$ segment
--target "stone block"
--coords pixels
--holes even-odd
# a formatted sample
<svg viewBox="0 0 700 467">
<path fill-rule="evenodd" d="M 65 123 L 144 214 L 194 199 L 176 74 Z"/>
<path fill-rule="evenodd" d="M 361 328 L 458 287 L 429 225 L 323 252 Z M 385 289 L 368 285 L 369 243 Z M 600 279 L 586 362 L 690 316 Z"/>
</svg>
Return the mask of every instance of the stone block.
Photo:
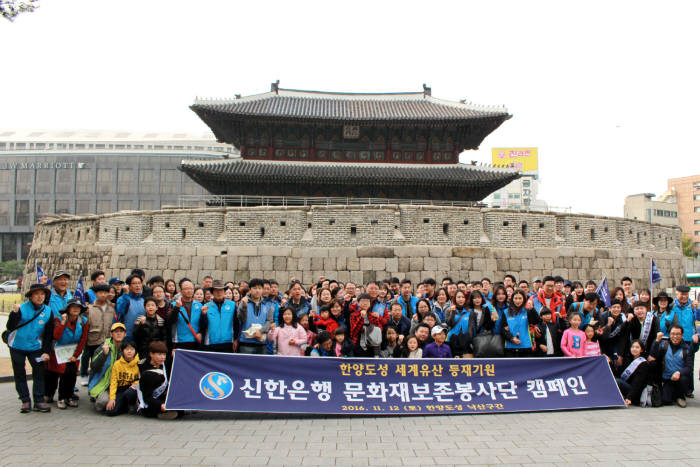
<svg viewBox="0 0 700 467">
<path fill-rule="evenodd" d="M 188 255 L 186 256 L 181 256 L 179 262 L 178 269 L 188 270 L 191 269 L 192 265 L 192 257 Z"/>
<path fill-rule="evenodd" d="M 562 268 L 563 266 L 564 261 L 562 260 L 565 258 L 559 257 L 555 257 L 554 259 L 553 257 L 554 268 Z"/>
<path fill-rule="evenodd" d="M 410 271 L 411 270 L 410 265 L 411 258 L 401 257 L 401 258 L 397 258 L 398 260 L 398 272 L 405 273 Z M 422 263 L 420 267 L 416 269 L 422 269 Z"/>
<path fill-rule="evenodd" d="M 400 257 L 409 257 L 407 258 L 416 257 L 421 257 L 429 255 L 428 251 L 428 247 L 418 246 L 397 246 L 393 248 L 395 256 Z"/>
<path fill-rule="evenodd" d="M 169 260 L 170 259 L 166 256 L 158 256 L 157 259 L 156 269 L 162 271 L 168 268 Z"/>
<path fill-rule="evenodd" d="M 198 270 L 202 269 L 203 265 L 203 257 L 193 256 L 195 257 L 191 257 L 189 270 Z M 181 266 L 182 268 L 182 264 L 181 262 Z"/>
<path fill-rule="evenodd" d="M 505 271 L 510 268 L 509 267 L 509 260 L 505 259 L 496 259 L 496 263 L 498 271 Z"/>
<path fill-rule="evenodd" d="M 289 271 L 293 271 L 299 269 L 298 264 L 299 266 L 299 258 L 290 257 L 286 257 L 286 270 Z"/>
<path fill-rule="evenodd" d="M 351 281 L 356 284 L 363 284 L 363 275 L 362 271 L 354 270 L 350 272 L 350 281 Z"/>
<path fill-rule="evenodd" d="M 222 255 L 224 256 L 216 256 L 215 259 L 215 269 L 219 271 L 223 271 L 226 270 L 227 266 L 227 259 L 226 255 Z"/>
<path fill-rule="evenodd" d="M 215 269 L 215 256 L 205 256 L 203 257 L 202 258 L 202 268 L 206 270 L 211 270 Z"/>
<path fill-rule="evenodd" d="M 571 247 L 562 247 L 558 248 L 558 255 L 561 256 L 571 257 L 575 256 L 575 249 Z"/>
<path fill-rule="evenodd" d="M 483 258 L 483 249 L 474 247 L 454 247 L 452 250 L 452 256 L 463 258 Z"/>
<path fill-rule="evenodd" d="M 216 256 L 221 255 L 222 250 L 223 251 L 227 249 L 225 247 L 219 246 L 213 245 L 215 246 L 196 246 L 196 254 L 199 256 Z"/>
<path fill-rule="evenodd" d="M 438 257 L 437 262 L 437 269 L 442 271 L 446 271 L 450 270 L 450 258 L 448 257 Z"/>
<path fill-rule="evenodd" d="M 497 259 L 509 259 L 511 256 L 511 251 L 508 249 L 502 248 L 492 249 L 493 256 Z"/>
<path fill-rule="evenodd" d="M 301 257 L 328 257 L 329 248 L 313 247 L 308 247 L 306 248 L 302 248 L 300 252 Z"/>
<path fill-rule="evenodd" d="M 553 269 L 554 267 L 553 259 L 551 258 L 543 258 L 544 265 L 544 269 L 549 270 Z"/>
<path fill-rule="evenodd" d="M 540 258 L 554 258 L 559 256 L 559 252 L 557 248 L 535 248 L 535 257 Z M 531 257 L 531 254 L 523 257 Z M 530 252 L 533 250 L 529 250 Z"/>
<path fill-rule="evenodd" d="M 235 280 L 236 282 L 245 281 L 249 281 L 251 278 L 250 272 L 246 270 L 244 271 L 236 271 L 235 274 Z"/>
<path fill-rule="evenodd" d="M 229 255 L 226 256 L 227 265 L 226 269 L 232 271 L 236 270 L 238 267 L 238 256 Z"/>
<path fill-rule="evenodd" d="M 410 257 L 412 258 L 408 258 L 409 262 L 409 270 L 412 271 L 419 271 L 423 269 L 423 264 L 424 262 L 423 257 Z"/>
<path fill-rule="evenodd" d="M 225 282 L 231 282 L 235 281 L 235 271 L 233 270 L 223 270 L 221 274 L 221 279 Z"/>
<path fill-rule="evenodd" d="M 360 259 L 358 258 L 353 258 L 349 257 L 348 259 L 347 257 L 347 269 L 351 271 L 355 271 L 360 269 Z"/>
<path fill-rule="evenodd" d="M 373 257 L 372 260 L 372 270 L 377 271 L 385 271 L 386 269 L 386 260 L 383 258 Z"/>
<path fill-rule="evenodd" d="M 337 248 L 329 248 L 328 253 L 329 257 L 357 257 L 357 247 L 339 247 Z"/>
<path fill-rule="evenodd" d="M 461 270 L 466 271 L 468 271 L 472 269 L 473 262 L 473 258 L 462 257 L 461 260 Z"/>
<path fill-rule="evenodd" d="M 324 263 L 324 269 L 327 271 L 332 271 L 336 269 L 337 267 L 337 258 L 331 257 L 327 257 L 329 258 L 324 258 L 323 265 Z"/>
<path fill-rule="evenodd" d="M 437 268 L 437 258 L 433 257 L 424 257 L 423 260 L 423 270 L 431 270 L 435 271 Z"/>
<path fill-rule="evenodd" d="M 344 283 L 348 282 L 350 279 L 350 272 L 345 270 L 339 270 L 337 280 Z"/>
<path fill-rule="evenodd" d="M 531 258 L 533 257 L 533 253 L 532 249 L 512 249 L 510 253 L 510 257 L 516 259 Z"/>
<path fill-rule="evenodd" d="M 473 263 L 472 268 L 472 269 L 481 271 L 486 270 L 486 259 L 478 258 L 474 258 L 472 262 Z"/>
<path fill-rule="evenodd" d="M 584 258 L 590 258 L 594 257 L 594 249 L 590 248 L 575 248 L 575 254 L 577 257 Z"/>
<path fill-rule="evenodd" d="M 273 256 L 269 255 L 263 255 L 265 256 L 260 256 L 262 270 L 272 270 L 273 268 Z"/>
<path fill-rule="evenodd" d="M 261 246 L 263 245 L 257 247 L 258 251 L 257 254 L 263 256 L 287 256 L 291 255 L 292 247 L 272 246 Z"/>
<path fill-rule="evenodd" d="M 237 270 L 242 271 L 248 271 L 249 269 L 249 261 L 250 257 L 246 256 L 239 256 L 237 261 L 238 265 L 237 266 Z"/>
<path fill-rule="evenodd" d="M 511 259 L 509 260 L 510 270 L 513 271 L 518 272 L 522 270 L 522 259 Z"/>
<path fill-rule="evenodd" d="M 385 260 L 386 266 L 385 264 L 385 269 L 387 272 L 396 273 L 400 270 L 398 265 L 399 259 L 397 258 L 388 258 Z"/>
<path fill-rule="evenodd" d="M 357 256 L 360 258 L 370 257 L 375 258 L 390 258 L 394 256 L 394 250 L 392 247 L 370 246 L 358 246 L 357 249 Z"/>
<path fill-rule="evenodd" d="M 127 256 L 126 259 L 126 268 L 129 269 L 133 269 L 137 267 L 138 261 L 138 257 L 134 256 Z"/>
<path fill-rule="evenodd" d="M 137 261 L 138 267 L 139 268 L 143 269 L 147 269 L 149 267 L 148 264 L 149 264 L 148 257 L 148 256 L 143 255 L 145 256 L 139 256 Z"/>
<path fill-rule="evenodd" d="M 232 252 L 239 256 L 258 256 L 258 246 L 231 246 L 226 248 L 221 247 L 221 249 L 228 249 Z"/>
<path fill-rule="evenodd" d="M 491 272 L 492 275 L 497 269 L 497 263 L 495 259 L 487 258 L 486 261 L 486 270 Z"/>
<path fill-rule="evenodd" d="M 368 282 L 376 280 L 377 276 L 377 275 L 376 271 L 370 270 L 365 270 L 363 271 L 362 272 L 362 282 L 363 284 L 367 284 Z"/>
<path fill-rule="evenodd" d="M 372 258 L 365 257 L 361 257 L 360 259 L 359 257 L 359 265 L 360 263 L 359 269 L 364 271 L 365 270 L 370 270 L 372 267 Z"/>
<path fill-rule="evenodd" d="M 428 248 L 430 257 L 439 258 L 448 258 L 452 256 L 452 247 L 434 246 L 429 246 Z"/>
<path fill-rule="evenodd" d="M 450 270 L 454 271 L 458 271 L 462 269 L 462 260 L 461 258 L 451 257 L 450 259 L 449 257 L 450 266 Z"/>
<path fill-rule="evenodd" d="M 594 256 L 595 258 L 606 259 L 610 258 L 610 254 L 608 250 L 600 249 L 595 249 L 594 252 Z"/>
<path fill-rule="evenodd" d="M 304 270 L 310 270 L 311 268 L 311 258 L 307 257 L 300 257 L 298 260 L 298 269 L 303 271 Z"/>
<path fill-rule="evenodd" d="M 287 257 L 285 256 L 274 256 L 273 259 L 273 263 L 272 268 L 276 271 L 286 271 L 287 269 Z"/>
<path fill-rule="evenodd" d="M 322 257 L 312 257 L 311 260 L 311 269 L 314 270 L 323 270 L 324 266 L 324 258 Z"/>
<path fill-rule="evenodd" d="M 335 259 L 336 269 L 339 271 L 344 271 L 347 267 L 347 260 L 348 258 L 344 256 L 340 256 L 336 258 Z"/>
</svg>

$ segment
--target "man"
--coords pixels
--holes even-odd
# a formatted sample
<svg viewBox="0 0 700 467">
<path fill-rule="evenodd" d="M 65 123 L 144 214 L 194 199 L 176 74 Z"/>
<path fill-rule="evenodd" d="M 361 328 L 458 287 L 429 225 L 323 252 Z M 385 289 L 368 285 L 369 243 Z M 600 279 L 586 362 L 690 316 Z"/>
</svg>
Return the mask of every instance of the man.
<svg viewBox="0 0 700 467">
<path fill-rule="evenodd" d="M 164 363 L 167 356 L 167 347 L 163 342 L 157 341 L 149 343 L 149 357 L 142 362 L 139 367 L 140 373 L 139 387 L 137 393 L 139 404 L 139 413 L 147 417 L 155 417 L 169 420 L 178 418 L 179 415 L 177 411 L 167 411 L 165 408 L 165 401 L 167 393 L 168 381 L 166 370 Z"/>
<path fill-rule="evenodd" d="M 152 295 L 152 291 L 151 287 L 145 285 L 146 283 L 146 275 L 143 269 L 136 268 L 132 270 L 130 275 L 134 275 L 139 277 L 142 285 L 142 293 L 144 298 Z M 128 283 L 127 286 L 128 288 Z"/>
<path fill-rule="evenodd" d="M 269 300 L 270 299 L 271 291 L 271 285 L 270 281 L 266 279 L 262 279 L 263 283 L 262 300 L 265 302 Z"/>
<path fill-rule="evenodd" d="M 689 351 L 687 343 L 683 339 L 684 329 L 678 325 L 673 325 L 670 331 L 670 337 L 669 341 L 662 340 L 662 335 L 657 335 L 657 340 L 654 344 L 649 359 L 651 361 L 659 361 L 662 368 L 662 400 L 665 405 L 671 404 L 675 401 L 677 405 L 683 408 L 687 406 L 685 398 L 689 390 L 690 379 L 692 379 L 692 364 L 693 354 Z"/>
<path fill-rule="evenodd" d="M 209 303 L 206 315 L 208 322 L 208 331 L 204 339 L 205 350 L 216 352 L 223 352 L 230 353 L 235 352 L 240 333 L 240 324 L 238 320 L 235 316 L 236 304 L 232 301 L 225 299 L 225 284 L 219 280 L 215 280 L 212 284 L 212 299 Z"/>
<path fill-rule="evenodd" d="M 65 309 L 68 302 L 73 296 L 73 295 L 68 288 L 69 281 L 71 276 L 66 271 L 60 270 L 54 274 L 52 281 L 52 289 L 48 304 L 52 311 L 55 318 L 59 318 L 63 309 Z"/>
<path fill-rule="evenodd" d="M 429 301 L 431 306 L 433 301 L 435 297 L 436 283 L 435 279 L 431 278 L 426 278 L 423 282 L 425 289 L 425 296 L 422 298 L 426 298 Z"/>
<path fill-rule="evenodd" d="M 394 296 L 398 296 L 400 294 L 400 290 L 401 286 L 400 281 L 397 277 L 393 277 L 389 279 L 390 289 L 392 293 Z"/>
<path fill-rule="evenodd" d="M 108 295 L 111 287 L 103 283 L 92 287 L 96 297 L 93 303 L 88 306 L 87 316 L 88 338 L 85 351 L 82 354 L 80 367 L 82 386 L 88 386 L 88 372 L 90 360 L 99 346 L 109 337 L 111 325 L 116 321 L 116 308 L 108 299 Z"/>
<path fill-rule="evenodd" d="M 528 299 L 535 295 L 534 293 L 530 291 L 530 289 L 529 284 L 527 280 L 522 279 L 518 284 L 518 288 L 523 291 L 526 295 Z"/>
<path fill-rule="evenodd" d="M 398 302 L 393 302 L 390 306 L 390 317 L 386 325 L 392 325 L 396 328 L 398 336 L 397 344 L 401 345 L 403 341 L 410 333 L 411 321 L 409 318 L 404 315 L 403 306 Z"/>
<path fill-rule="evenodd" d="M 110 336 L 96 352 L 92 358 L 91 369 L 91 375 L 88 387 L 88 392 L 90 396 L 95 403 L 95 410 L 102 413 L 105 409 L 109 400 L 109 387 L 111 376 L 111 372 L 116 362 L 121 356 L 121 352 L 122 344 L 126 335 L 126 328 L 123 323 L 117 322 L 112 325 L 110 331 Z"/>
<path fill-rule="evenodd" d="M 417 325 L 414 331 L 414 334 L 418 341 L 419 347 L 423 350 L 430 341 L 430 333 L 431 331 L 429 326 L 425 323 L 421 323 Z"/>
<path fill-rule="evenodd" d="M 628 316 L 623 332 L 629 337 L 625 339 L 626 345 L 625 354 L 629 353 L 630 343 L 635 340 L 639 340 L 642 342 L 644 351 L 642 355 L 646 356 L 651 348 L 659 332 L 659 321 L 650 310 L 648 302 L 636 301 L 633 306 L 634 316 Z"/>
<path fill-rule="evenodd" d="M 117 320 L 125 325 L 127 341 L 133 341 L 133 331 L 136 320 L 141 316 L 145 315 L 144 303 L 143 284 L 142 278 L 135 274 L 128 276 L 125 282 L 129 288 L 129 292 L 119 297 L 116 304 L 116 316 Z"/>
<path fill-rule="evenodd" d="M 201 287 L 205 290 L 210 289 L 212 286 L 213 281 L 213 277 L 209 275 L 206 275 L 203 279 L 201 285 Z"/>
<path fill-rule="evenodd" d="M 515 276 L 511 274 L 508 274 L 504 276 L 504 282 L 503 280 L 504 287 L 510 287 L 515 288 L 516 280 Z"/>
<path fill-rule="evenodd" d="M 635 302 L 639 299 L 638 295 L 634 291 L 633 282 L 630 277 L 625 276 L 621 280 L 621 285 L 625 294 L 625 298 L 630 306 Z"/>
<path fill-rule="evenodd" d="M 532 285 L 533 289 L 533 294 L 537 294 L 541 288 L 543 283 L 542 282 L 542 278 L 538 277 L 534 277 Z"/>
<path fill-rule="evenodd" d="M 569 308 L 568 313 L 578 313 L 581 318 L 581 322 L 579 328 L 580 330 L 584 330 L 587 325 L 591 323 L 596 329 L 599 325 L 598 315 L 597 311 L 598 295 L 594 293 L 585 293 L 583 302 L 573 302 Z"/>
<path fill-rule="evenodd" d="M 400 284 L 400 293 L 396 301 L 401 305 L 403 312 L 403 316 L 408 317 L 409 320 L 416 314 L 416 308 L 419 298 L 412 294 L 412 283 L 410 279 L 403 279 Z"/>
<path fill-rule="evenodd" d="M 286 308 L 290 308 L 299 317 L 305 314 L 309 314 L 311 310 L 311 304 L 305 295 L 305 291 L 302 285 L 299 281 L 293 281 L 290 285 L 288 292 L 289 299 L 285 304 L 284 300 L 281 305 Z M 261 297 L 263 290 L 263 281 L 260 279 L 261 291 Z M 251 286 L 250 285 L 252 291 L 252 284 Z"/>
<path fill-rule="evenodd" d="M 387 309 L 386 304 L 379 301 L 378 297 L 381 285 L 378 281 L 370 281 L 366 286 L 366 293 L 370 298 L 370 307 L 369 309 L 372 314 L 380 318 L 381 322 L 381 325 L 385 324 L 389 317 L 389 313 L 387 313 Z"/>
<path fill-rule="evenodd" d="M 543 286 L 536 295 L 530 298 L 527 303 L 527 308 L 534 308 L 537 313 L 540 313 L 541 308 L 545 306 L 551 310 L 553 314 L 553 321 L 556 322 L 560 318 L 566 318 L 565 302 L 563 297 L 560 293 L 555 291 L 555 278 L 551 276 L 546 276 L 543 282 Z"/>
<path fill-rule="evenodd" d="M 88 305 L 92 303 L 96 300 L 95 287 L 102 284 L 106 284 L 106 277 L 104 271 L 97 270 L 91 274 L 91 280 L 92 284 L 91 288 L 87 292 L 87 297 Z"/>
<path fill-rule="evenodd" d="M 613 299 L 609 310 L 604 312 L 600 316 L 600 320 L 602 328 L 602 333 L 598 337 L 601 347 L 601 352 L 608 357 L 619 366 L 623 364 L 623 355 L 628 341 L 627 333 L 624 331 L 626 327 L 625 325 L 627 318 L 622 312 L 623 308 L 623 302 L 617 299 Z"/>
<path fill-rule="evenodd" d="M 34 402 L 33 410 L 45 413 L 51 410 L 44 400 L 45 390 L 44 371 L 44 364 L 49 361 L 53 340 L 54 321 L 53 310 L 44 303 L 51 293 L 43 284 L 33 284 L 24 296 L 30 300 L 20 306 L 16 305 L 13 311 L 9 314 L 7 322 L 7 344 L 9 348 L 16 390 L 22 403 L 19 413 L 29 413 L 32 409 L 32 398 Z M 30 398 L 26 374 L 26 359 L 32 367 L 32 396 Z"/>
<path fill-rule="evenodd" d="M 697 301 L 691 302 L 689 299 L 689 294 L 690 288 L 686 285 L 681 285 L 676 288 L 677 296 L 671 306 L 671 312 L 673 316 L 673 322 L 678 325 L 683 329 L 683 339 L 688 347 L 688 351 L 693 357 L 691 360 L 691 374 L 694 374 L 694 356 L 698 349 L 699 339 L 695 325 L 695 321 L 700 319 L 700 312 Z M 690 378 L 688 390 L 686 397 L 693 398 L 694 386 L 694 378 Z"/>
<path fill-rule="evenodd" d="M 188 278 L 184 278 L 180 280 L 178 285 L 181 293 L 181 298 L 172 303 L 172 307 L 166 321 L 167 326 L 170 331 L 170 335 L 174 356 L 174 349 L 180 348 L 183 349 L 196 350 L 201 346 L 203 336 L 206 332 L 208 323 L 207 316 L 208 306 L 193 300 L 194 290 L 194 283 Z"/>
<path fill-rule="evenodd" d="M 163 287 L 165 283 L 165 279 L 161 276 L 157 275 L 150 278 L 147 283 L 147 286 L 151 288 L 151 289 L 154 287 L 159 286 Z"/>
<path fill-rule="evenodd" d="M 257 279 L 251 279 L 249 286 L 249 291 L 248 300 L 241 303 L 238 312 L 238 318 L 241 328 L 241 332 L 239 340 L 238 349 L 240 353 L 251 354 L 265 354 L 266 346 L 266 336 L 274 320 L 274 316 L 276 307 L 269 303 L 263 303 L 262 297 L 263 285 L 263 280 Z"/>
<path fill-rule="evenodd" d="M 444 277 L 441 282 L 441 287 L 443 288 L 447 287 L 448 284 L 453 283 L 453 279 L 450 277 Z"/>
<path fill-rule="evenodd" d="M 270 299 L 278 304 L 280 304 L 283 299 L 283 295 L 280 293 L 279 289 L 279 285 L 278 281 L 274 280 L 270 280 Z"/>
<path fill-rule="evenodd" d="M 555 276 L 554 279 L 554 285 L 555 291 L 564 296 L 563 287 L 564 287 L 565 279 L 561 276 Z"/>
<path fill-rule="evenodd" d="M 470 289 L 469 284 L 468 284 L 463 280 L 461 280 L 457 282 L 457 288 L 466 294 L 468 294 L 471 292 Z"/>
</svg>

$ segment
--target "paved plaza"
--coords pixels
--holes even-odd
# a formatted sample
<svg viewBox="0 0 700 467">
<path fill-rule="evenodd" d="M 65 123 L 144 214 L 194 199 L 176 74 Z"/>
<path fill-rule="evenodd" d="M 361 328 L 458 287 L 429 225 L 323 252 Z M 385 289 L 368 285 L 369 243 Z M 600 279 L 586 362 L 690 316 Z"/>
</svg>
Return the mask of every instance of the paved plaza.
<svg viewBox="0 0 700 467">
<path fill-rule="evenodd" d="M 412 417 L 257 416 L 200 412 L 177 421 L 161 421 L 126 415 L 111 419 L 94 413 L 81 388 L 81 407 L 62 411 L 54 408 L 50 414 L 21 414 L 13 383 L 0 384 L 0 409 L 3 414 L 0 430 L 0 466 L 139 465 L 508 465 L 598 465 L 623 466 L 656 465 L 700 465 L 700 401 L 690 400 L 687 408 L 667 407 L 656 409 L 637 408 L 518 414 Z"/>
</svg>

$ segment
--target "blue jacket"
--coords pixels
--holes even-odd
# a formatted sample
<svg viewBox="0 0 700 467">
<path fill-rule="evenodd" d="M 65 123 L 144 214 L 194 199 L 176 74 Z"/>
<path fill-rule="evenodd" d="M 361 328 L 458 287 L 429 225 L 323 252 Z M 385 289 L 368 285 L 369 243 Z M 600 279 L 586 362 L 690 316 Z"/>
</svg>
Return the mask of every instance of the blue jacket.
<svg viewBox="0 0 700 467">
<path fill-rule="evenodd" d="M 498 314 L 498 318 L 494 325 L 494 331 L 493 329 L 494 334 L 500 334 L 505 313 L 507 313 L 509 307 L 507 303 L 487 303 L 491 306 L 491 311 L 496 311 Z"/>
<path fill-rule="evenodd" d="M 409 300 L 409 306 L 411 310 L 407 311 L 406 302 L 401 294 L 400 296 L 399 294 L 397 302 L 401 304 L 403 311 L 403 315 L 410 320 L 417 311 L 417 305 L 419 298 L 415 296 L 411 296 Z"/>
<path fill-rule="evenodd" d="M 126 334 L 125 341 L 133 341 L 133 337 L 134 323 L 138 317 L 145 315 L 144 302 L 144 297 L 140 294 L 138 295 L 131 293 L 123 294 L 117 301 L 116 306 L 117 320 L 125 325 L 126 329 Z"/>
<path fill-rule="evenodd" d="M 247 306 L 242 303 L 238 312 L 238 316 L 241 326 L 241 332 L 248 330 L 254 324 L 260 324 L 262 328 L 260 331 L 263 336 L 263 340 L 258 340 L 254 338 L 249 338 L 241 334 L 239 341 L 246 344 L 257 344 L 262 345 L 266 344 L 265 336 L 269 330 L 274 318 L 275 310 L 279 307 L 273 302 L 261 302 L 258 306 L 252 301 L 248 301 Z"/>
<path fill-rule="evenodd" d="M 410 335 L 411 321 L 406 316 L 402 316 L 398 323 L 394 322 L 392 317 L 390 315 L 386 324 L 386 326 L 391 325 L 397 328 L 398 335 L 403 335 L 407 337 Z M 384 330 L 387 329 L 385 325 Z"/>
<path fill-rule="evenodd" d="M 50 300 L 48 305 L 51 309 L 53 313 L 53 318 L 60 318 L 62 310 L 64 310 L 68 302 L 74 295 L 67 289 L 63 298 L 58 294 L 54 288 L 52 288 Z"/>
<path fill-rule="evenodd" d="M 43 304 L 38 308 L 34 306 L 32 302 L 29 301 L 22 304 L 18 313 L 10 313 L 7 324 L 7 328 L 9 332 L 7 345 L 11 348 L 28 352 L 42 350 L 42 353 L 50 353 L 53 336 L 53 328 L 54 322 L 52 310 L 49 306 Z M 32 322 L 17 329 L 19 325 L 27 322 L 33 318 L 38 313 L 40 314 Z"/>
<path fill-rule="evenodd" d="M 195 333 L 203 333 L 207 328 L 208 320 L 207 315 L 201 313 L 202 305 L 201 303 L 193 300 L 191 303 L 191 312 L 189 318 L 184 305 L 178 308 L 176 302 L 172 302 L 171 312 L 168 317 L 168 323 L 170 327 L 171 339 L 173 343 L 196 343 L 197 341 L 190 328 L 190 325 Z M 189 327 L 186 321 L 189 320 Z"/>
<path fill-rule="evenodd" d="M 295 311 L 298 318 L 305 314 L 308 314 L 311 308 L 311 304 L 309 300 L 306 299 L 306 297 L 302 296 L 298 304 L 294 304 L 291 298 L 287 301 L 285 308 L 290 308 Z M 262 304 L 268 306 L 275 304 L 279 309 L 279 305 L 273 301 L 263 301 Z M 277 319 L 274 320 L 277 322 Z"/>
<path fill-rule="evenodd" d="M 65 326 L 63 333 L 60 338 L 56 341 L 56 345 L 67 345 L 76 343 L 80 342 L 83 332 L 87 332 L 85 326 L 87 323 L 87 318 L 83 316 L 79 316 L 76 323 L 75 330 L 71 330 L 68 326 Z"/>
<path fill-rule="evenodd" d="M 204 340 L 204 345 L 210 345 L 232 343 L 239 337 L 240 329 L 236 315 L 236 304 L 232 301 L 228 300 L 224 300 L 220 306 L 213 300 L 208 303 L 207 319 L 208 321 L 208 331 Z"/>
<path fill-rule="evenodd" d="M 676 314 L 673 320 L 674 324 L 680 325 L 683 329 L 683 340 L 686 342 L 692 342 L 692 337 L 695 333 L 695 322 L 700 316 L 699 310 L 695 310 L 692 308 L 692 304 L 689 299 L 685 304 L 681 305 L 677 298 L 675 299 L 672 305 L 672 312 Z"/>
<path fill-rule="evenodd" d="M 96 296 L 96 295 L 92 288 L 89 288 L 87 292 L 87 300 L 89 304 L 91 304 L 95 302 L 97 297 Z"/>
</svg>

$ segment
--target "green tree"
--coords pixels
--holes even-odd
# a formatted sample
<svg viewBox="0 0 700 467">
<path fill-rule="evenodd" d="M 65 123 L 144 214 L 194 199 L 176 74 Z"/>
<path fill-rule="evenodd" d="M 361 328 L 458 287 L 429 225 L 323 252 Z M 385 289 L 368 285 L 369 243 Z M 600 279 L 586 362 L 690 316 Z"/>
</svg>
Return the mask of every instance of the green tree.
<svg viewBox="0 0 700 467">
<path fill-rule="evenodd" d="M 682 234 L 681 241 L 682 239 L 682 247 L 683 255 L 687 257 L 691 257 L 691 258 L 695 257 L 699 254 L 694 247 L 692 239 L 686 234 Z"/>
<path fill-rule="evenodd" d="M 15 279 L 22 276 L 25 265 L 25 260 L 11 260 L 13 261 L 0 262 L 0 276 L 9 279 Z"/>
<path fill-rule="evenodd" d="M 39 7 L 38 2 L 40 0 L 0 0 L 0 15 L 11 22 L 21 13 L 35 11 Z"/>
</svg>

